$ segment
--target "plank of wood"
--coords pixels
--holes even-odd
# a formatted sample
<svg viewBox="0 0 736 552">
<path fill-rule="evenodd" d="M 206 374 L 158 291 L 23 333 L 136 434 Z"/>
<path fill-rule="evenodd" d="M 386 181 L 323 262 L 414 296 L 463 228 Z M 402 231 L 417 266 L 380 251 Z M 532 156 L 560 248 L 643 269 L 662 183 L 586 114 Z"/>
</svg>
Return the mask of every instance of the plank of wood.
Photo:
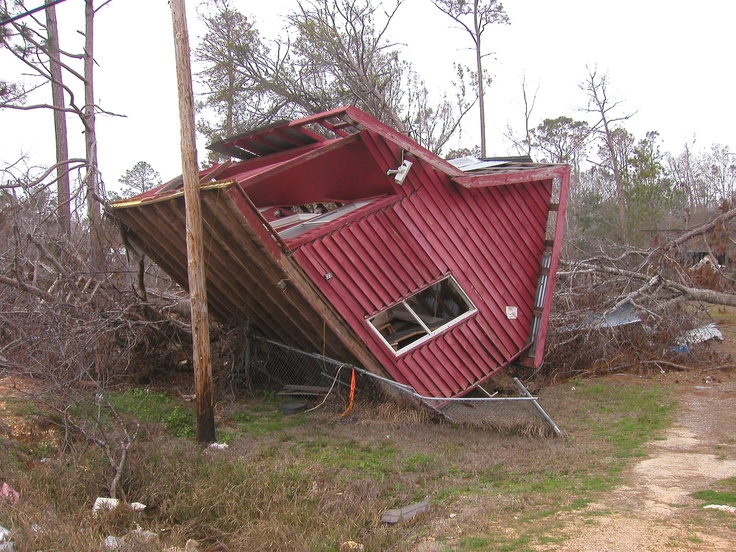
<svg viewBox="0 0 736 552">
<path fill-rule="evenodd" d="M 400 509 L 387 510 L 382 514 L 381 521 L 384 523 L 393 524 L 408 520 L 420 513 L 429 511 L 430 507 L 429 501 L 426 500 L 421 502 L 410 505 Z"/>
</svg>

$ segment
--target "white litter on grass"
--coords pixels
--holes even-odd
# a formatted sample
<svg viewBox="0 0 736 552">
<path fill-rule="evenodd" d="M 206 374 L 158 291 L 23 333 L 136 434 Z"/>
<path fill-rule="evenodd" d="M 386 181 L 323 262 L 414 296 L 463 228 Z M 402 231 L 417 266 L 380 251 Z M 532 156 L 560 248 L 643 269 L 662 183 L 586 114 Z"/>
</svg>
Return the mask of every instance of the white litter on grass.
<svg viewBox="0 0 736 552">
<path fill-rule="evenodd" d="M 92 510 L 95 515 L 104 509 L 107 510 L 114 510 L 121 505 L 120 500 L 111 498 L 99 497 L 95 501 Z M 142 512 L 146 507 L 146 505 L 139 502 L 134 502 L 127 505 L 133 512 Z"/>
<path fill-rule="evenodd" d="M 706 505 L 702 507 L 705 509 L 713 509 L 726 512 L 729 513 L 736 513 L 736 507 L 727 505 L 708 504 L 710 505 Z"/>
<path fill-rule="evenodd" d="M 0 552 L 15 552 L 15 543 L 11 539 L 11 534 L 9 530 L 2 526 L 0 526 Z"/>
<path fill-rule="evenodd" d="M 106 550 L 115 550 L 121 548 L 122 545 L 121 540 L 114 536 L 107 536 L 103 543 L 103 548 Z"/>
<path fill-rule="evenodd" d="M 116 509 L 121 502 L 117 499 L 102 497 L 98 497 L 95 501 L 92 510 L 96 515 L 99 511 L 104 509 L 108 510 L 112 510 Z"/>
<path fill-rule="evenodd" d="M 211 443 L 213 444 L 209 445 L 208 449 L 215 450 L 224 450 L 230 447 L 229 446 L 229 445 L 225 443 Z"/>
</svg>

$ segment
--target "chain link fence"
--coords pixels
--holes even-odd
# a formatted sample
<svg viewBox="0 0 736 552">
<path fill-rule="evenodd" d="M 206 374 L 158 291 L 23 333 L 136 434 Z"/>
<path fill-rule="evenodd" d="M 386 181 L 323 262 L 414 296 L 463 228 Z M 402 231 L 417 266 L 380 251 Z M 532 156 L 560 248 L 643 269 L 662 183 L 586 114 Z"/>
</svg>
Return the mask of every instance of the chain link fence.
<svg viewBox="0 0 736 552">
<path fill-rule="evenodd" d="M 560 436 L 560 430 L 538 403 L 515 377 L 514 381 L 521 396 L 491 396 L 479 387 L 478 392 L 487 395 L 479 397 L 447 398 L 422 397 L 412 388 L 373 374 L 361 368 L 314 353 L 309 353 L 266 339 L 258 337 L 253 340 L 248 372 L 253 383 L 273 388 L 281 395 L 290 396 L 322 398 L 329 394 L 341 394 L 345 396 L 349 393 L 352 373 L 356 372 L 356 394 L 365 399 L 378 399 L 384 396 L 380 389 L 386 385 L 393 387 L 402 396 L 413 401 L 419 400 L 450 422 L 497 430 L 544 434 L 550 430 Z"/>
</svg>

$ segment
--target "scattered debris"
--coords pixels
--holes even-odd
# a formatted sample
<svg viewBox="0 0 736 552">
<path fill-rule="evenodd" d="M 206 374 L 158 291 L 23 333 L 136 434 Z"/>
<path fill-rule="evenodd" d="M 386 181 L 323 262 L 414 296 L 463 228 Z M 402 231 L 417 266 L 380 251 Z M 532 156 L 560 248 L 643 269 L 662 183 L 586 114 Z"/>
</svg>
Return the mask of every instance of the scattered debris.
<svg viewBox="0 0 736 552">
<path fill-rule="evenodd" d="M 11 539 L 11 534 L 9 530 L 2 526 L 0 526 L 0 552 L 15 552 L 15 547 L 14 543 Z"/>
<path fill-rule="evenodd" d="M 102 510 L 114 510 L 121 505 L 121 500 L 104 497 L 98 497 L 95 501 L 92 509 L 94 514 L 97 515 Z M 141 512 L 146 509 L 146 505 L 139 502 L 132 502 L 127 505 L 133 512 Z"/>
<path fill-rule="evenodd" d="M 726 512 L 729 513 L 736 513 L 736 507 L 727 505 L 708 504 L 710 505 L 706 505 L 702 508 L 709 509 L 713 509 Z"/>
<path fill-rule="evenodd" d="M 641 322 L 641 320 L 634 306 L 631 302 L 625 302 L 612 311 L 604 314 L 598 327 L 616 327 Z"/>
<path fill-rule="evenodd" d="M 4 481 L 0 490 L 0 498 L 12 505 L 16 504 L 20 497 L 19 493 L 10 486 Z"/>
<path fill-rule="evenodd" d="M 588 329 L 612 328 L 642 322 L 639 316 L 635 306 L 628 300 L 612 310 L 599 314 L 595 314 L 588 317 L 581 323 L 570 325 L 560 329 L 560 331 L 578 331 Z"/>
<path fill-rule="evenodd" d="M 92 510 L 95 515 L 104 509 L 107 510 L 114 510 L 119 506 L 120 502 L 118 499 L 109 498 L 105 497 L 98 497 L 95 501 Z"/>
<path fill-rule="evenodd" d="M 213 443 L 208 446 L 209 451 L 210 450 L 224 450 L 230 447 L 227 443 Z"/>
<path fill-rule="evenodd" d="M 158 534 L 151 531 L 145 530 L 139 526 L 123 537 L 108 536 L 103 542 L 103 548 L 106 550 L 140 550 L 140 545 L 153 544 L 157 543 L 159 539 Z"/>
<path fill-rule="evenodd" d="M 103 549 L 108 550 L 115 550 L 121 548 L 122 544 L 120 538 L 113 536 L 107 536 L 103 542 Z"/>
<path fill-rule="evenodd" d="M 430 507 L 429 501 L 427 500 L 410 505 L 400 509 L 385 510 L 380 520 L 384 523 L 393 524 L 410 519 L 420 513 L 429 511 Z"/>
<path fill-rule="evenodd" d="M 301 385 L 286 385 L 276 394 L 280 396 L 323 396 L 329 393 L 330 387 Z"/>
<path fill-rule="evenodd" d="M 723 335 L 717 327 L 715 322 L 712 323 L 690 330 L 678 338 L 678 344 L 681 346 L 694 345 L 714 339 L 722 342 L 724 339 Z"/>
<path fill-rule="evenodd" d="M 185 548 L 177 547 L 170 547 L 164 548 L 164 552 L 199 552 L 203 549 L 200 548 L 199 542 L 193 539 L 189 539 L 186 543 Z"/>
<path fill-rule="evenodd" d="M 364 545 L 351 540 L 342 543 L 340 547 L 340 552 L 345 552 L 356 551 L 360 552 L 364 551 Z"/>
</svg>

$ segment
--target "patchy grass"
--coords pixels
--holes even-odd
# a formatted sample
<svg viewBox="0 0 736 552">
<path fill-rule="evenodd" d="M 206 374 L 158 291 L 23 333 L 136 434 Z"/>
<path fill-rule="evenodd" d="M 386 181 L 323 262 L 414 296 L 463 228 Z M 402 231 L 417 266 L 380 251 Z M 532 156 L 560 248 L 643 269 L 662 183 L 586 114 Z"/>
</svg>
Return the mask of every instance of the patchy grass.
<svg viewBox="0 0 736 552">
<path fill-rule="evenodd" d="M 691 494 L 692 497 L 703 502 L 703 504 L 713 504 L 733 506 L 736 507 L 736 478 L 730 478 L 725 480 L 720 481 L 715 484 L 716 489 L 698 491 Z"/>
<path fill-rule="evenodd" d="M 226 451 L 209 451 L 193 442 L 188 431 L 194 428 L 192 406 L 164 394 L 133 390 L 109 396 L 116 410 L 141 422 L 144 430 L 133 449 L 121 484 L 125 498 L 149 505 L 142 519 L 128 512 L 94 518 L 90 505 L 105 489 L 99 452 L 70 437 L 62 448 L 57 440 L 44 463 L 39 462 L 32 440 L 4 439 L 0 463 L 2 478 L 22 493 L 22 500 L 2 516 L 20 550 L 96 550 L 107 534 L 122 536 L 137 524 L 161 534 L 162 544 L 182 546 L 189 537 L 208 543 L 220 542 L 233 550 L 337 551 L 349 539 L 363 544 L 366 550 L 411 550 L 427 539 L 443 550 L 532 550 L 535 546 L 555 544 L 564 536 L 555 513 L 579 509 L 618 484 L 623 466 L 641 454 L 643 444 L 666 426 L 674 404 L 664 389 L 609 378 L 603 381 L 569 383 L 541 392 L 541 402 L 565 433 L 563 438 L 512 435 L 426 422 L 411 411 L 358 402 L 348 420 L 339 417 L 345 406 L 338 401 L 313 412 L 284 417 L 279 411 L 280 399 L 269 393 L 218 406 L 218 432 L 230 445 Z M 394 527 L 381 524 L 383 510 L 402 507 L 427 498 L 432 510 Z"/>
</svg>

